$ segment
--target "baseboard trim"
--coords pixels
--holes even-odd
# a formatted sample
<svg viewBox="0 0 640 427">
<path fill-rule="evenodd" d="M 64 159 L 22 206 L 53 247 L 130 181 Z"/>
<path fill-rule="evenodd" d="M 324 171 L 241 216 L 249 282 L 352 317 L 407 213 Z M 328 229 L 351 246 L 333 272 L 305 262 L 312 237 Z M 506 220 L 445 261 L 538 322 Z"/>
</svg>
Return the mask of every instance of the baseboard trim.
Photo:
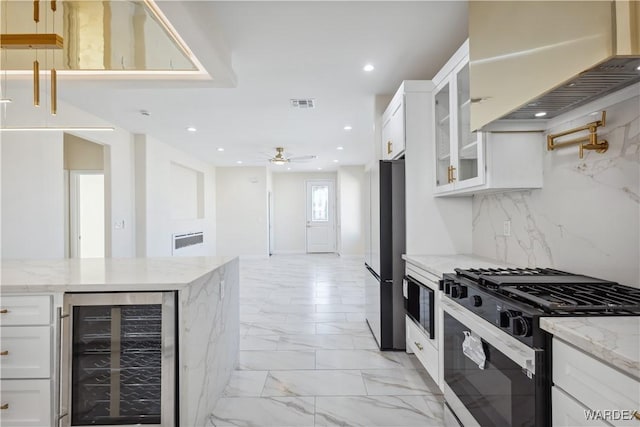
<svg viewBox="0 0 640 427">
<path fill-rule="evenodd" d="M 272 254 L 273 255 L 303 255 L 307 253 L 304 251 L 298 251 L 280 250 L 274 250 Z"/>
</svg>

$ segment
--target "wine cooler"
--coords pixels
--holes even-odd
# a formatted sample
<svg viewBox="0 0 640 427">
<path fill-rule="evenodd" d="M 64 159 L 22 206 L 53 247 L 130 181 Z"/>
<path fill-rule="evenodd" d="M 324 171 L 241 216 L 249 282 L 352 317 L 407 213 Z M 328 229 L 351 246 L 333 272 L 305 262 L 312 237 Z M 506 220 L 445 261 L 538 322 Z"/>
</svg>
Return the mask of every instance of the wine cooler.
<svg viewBox="0 0 640 427">
<path fill-rule="evenodd" d="M 176 294 L 172 292 L 138 293 L 97 293 L 66 294 L 64 298 L 63 331 L 61 363 L 61 389 L 59 417 L 62 426 L 94 426 L 99 425 L 138 426 L 176 426 L 176 302 Z"/>
</svg>

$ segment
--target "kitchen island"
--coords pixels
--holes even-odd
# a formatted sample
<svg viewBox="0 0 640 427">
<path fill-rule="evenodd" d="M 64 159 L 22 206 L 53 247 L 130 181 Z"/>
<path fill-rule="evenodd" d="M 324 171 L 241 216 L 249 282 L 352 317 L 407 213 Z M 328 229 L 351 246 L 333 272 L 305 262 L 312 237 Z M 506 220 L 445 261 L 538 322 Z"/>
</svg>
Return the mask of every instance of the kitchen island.
<svg viewBox="0 0 640 427">
<path fill-rule="evenodd" d="M 64 293 L 151 292 L 176 292 L 176 335 L 178 352 L 177 407 L 180 426 L 206 425 L 215 404 L 237 363 L 239 343 L 239 258 L 206 257 L 172 258 L 24 260 L 3 260 L 0 281 L 0 334 L 9 338 L 15 330 L 23 332 L 37 329 L 46 333 L 41 334 L 39 353 L 47 353 L 37 372 L 11 368 L 21 364 L 16 352 L 9 351 L 10 357 L 1 359 L 3 400 L 14 392 L 19 395 L 17 388 L 26 387 L 39 400 L 48 400 L 51 405 L 44 409 L 43 425 L 56 425 L 58 399 L 60 386 L 57 376 L 60 359 L 57 349 L 60 332 L 55 313 L 62 305 Z M 0 414 L 0 420 L 9 424 L 20 419 L 21 402 L 17 402 Z M 10 372 L 23 372 L 13 376 Z M 15 303 L 15 308 L 6 308 Z"/>
</svg>

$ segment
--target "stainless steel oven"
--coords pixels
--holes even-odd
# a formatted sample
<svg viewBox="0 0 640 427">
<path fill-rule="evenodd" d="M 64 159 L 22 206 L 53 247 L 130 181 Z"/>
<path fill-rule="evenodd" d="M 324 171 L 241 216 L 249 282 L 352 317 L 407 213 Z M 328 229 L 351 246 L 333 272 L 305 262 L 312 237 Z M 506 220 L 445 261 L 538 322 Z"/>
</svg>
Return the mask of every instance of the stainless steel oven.
<svg viewBox="0 0 640 427">
<path fill-rule="evenodd" d="M 434 304 L 435 300 L 434 291 L 429 287 L 411 276 L 405 276 L 403 293 L 405 298 L 404 304 L 407 315 L 413 319 L 424 331 L 430 339 L 435 339 L 435 335 Z"/>
<path fill-rule="evenodd" d="M 464 426 L 541 426 L 540 405 L 544 400 L 545 389 L 536 370 L 536 362 L 540 371 L 542 363 L 542 352 L 527 346 L 512 337 L 495 330 L 492 325 L 448 301 L 441 301 L 444 312 L 444 374 L 445 388 L 444 393 L 447 403 Z"/>
<path fill-rule="evenodd" d="M 125 425 L 168 426 L 176 425 L 176 313 L 176 294 L 172 292 L 147 293 L 97 293 L 65 294 L 62 333 L 61 382 L 61 391 L 59 419 L 63 426 Z"/>
</svg>

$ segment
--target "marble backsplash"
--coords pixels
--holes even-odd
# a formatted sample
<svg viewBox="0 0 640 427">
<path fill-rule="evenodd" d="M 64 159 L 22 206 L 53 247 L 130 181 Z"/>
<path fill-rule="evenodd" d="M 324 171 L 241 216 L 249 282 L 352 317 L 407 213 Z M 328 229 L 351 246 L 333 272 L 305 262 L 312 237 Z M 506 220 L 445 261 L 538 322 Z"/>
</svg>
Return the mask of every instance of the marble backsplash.
<svg viewBox="0 0 640 427">
<path fill-rule="evenodd" d="M 544 153 L 544 183 L 542 189 L 473 196 L 473 254 L 524 266 L 550 267 L 611 280 L 640 288 L 640 95 L 606 108 L 607 114 L 606 126 L 598 131 L 599 139 L 606 139 L 610 145 L 607 153 L 601 154 L 585 150 L 584 159 L 578 159 L 578 145 Z M 549 129 L 553 133 L 595 121 L 600 116 L 587 115 Z M 504 221 L 511 221 L 511 236 L 504 236 Z"/>
</svg>

